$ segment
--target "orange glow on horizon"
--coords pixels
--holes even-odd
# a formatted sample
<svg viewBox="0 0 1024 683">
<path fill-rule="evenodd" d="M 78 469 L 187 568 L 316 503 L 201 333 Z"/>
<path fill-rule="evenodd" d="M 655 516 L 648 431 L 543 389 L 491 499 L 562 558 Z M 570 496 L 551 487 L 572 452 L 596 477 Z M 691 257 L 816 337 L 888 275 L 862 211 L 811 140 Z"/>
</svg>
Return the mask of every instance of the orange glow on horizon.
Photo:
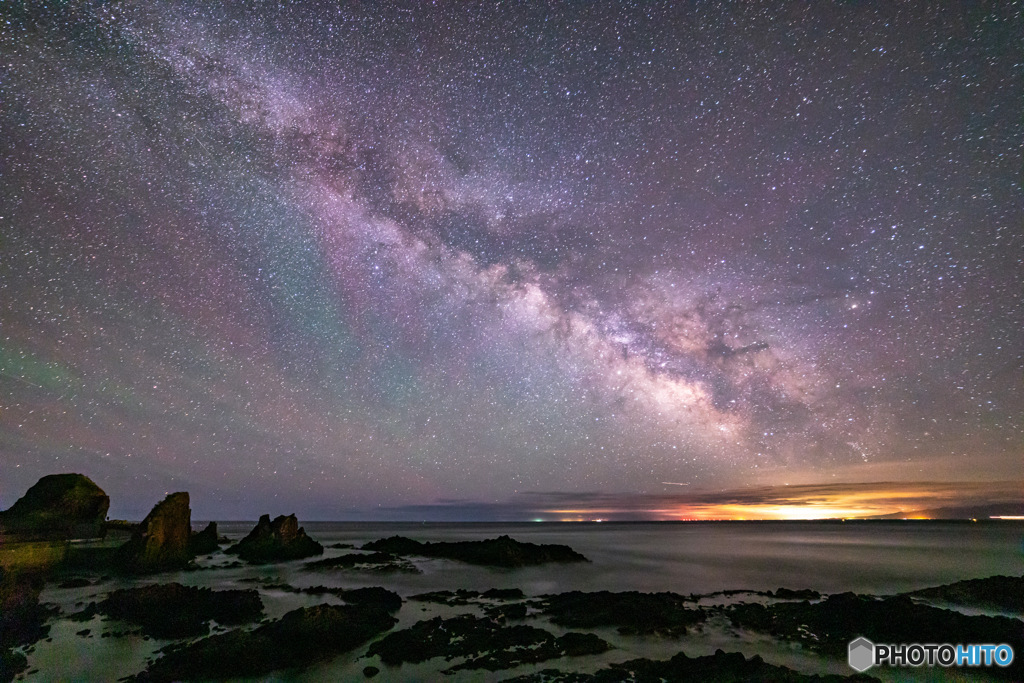
<svg viewBox="0 0 1024 683">
<path fill-rule="evenodd" d="M 865 482 L 861 483 L 776 485 L 727 490 L 688 490 L 678 495 L 642 494 L 609 495 L 578 503 L 541 509 L 540 514 L 549 519 L 564 521 L 590 521 L 604 519 L 667 521 L 744 520 L 810 520 L 879 518 L 902 519 L 932 519 L 931 511 L 997 503 L 1015 503 L 1021 500 L 1022 482 Z M 1003 519 L 1014 519 L 1013 514 Z"/>
</svg>

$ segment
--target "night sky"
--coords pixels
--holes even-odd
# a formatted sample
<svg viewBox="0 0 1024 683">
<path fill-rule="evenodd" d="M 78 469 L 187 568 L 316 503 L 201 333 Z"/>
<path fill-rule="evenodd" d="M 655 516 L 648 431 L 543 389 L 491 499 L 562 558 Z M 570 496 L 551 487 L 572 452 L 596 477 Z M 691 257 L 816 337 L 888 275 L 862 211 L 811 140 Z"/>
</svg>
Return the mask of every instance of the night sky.
<svg viewBox="0 0 1024 683">
<path fill-rule="evenodd" d="M 1024 17 L 1019 3 L 598 3 L 334 3 L 95 2 L 4 4 L 0 17 L 0 508 L 7 507 L 44 473 L 83 471 L 112 495 L 111 516 L 140 517 L 167 491 L 189 490 L 196 518 L 244 518 L 297 511 L 301 518 L 430 518 L 436 506 L 449 518 L 485 519 L 499 506 L 545 498 L 550 518 L 628 497 L 634 516 L 643 517 L 645 496 L 661 511 L 690 494 L 803 487 L 820 502 L 836 489 L 926 490 L 942 481 L 946 494 L 1024 478 L 1024 165 Z"/>
</svg>

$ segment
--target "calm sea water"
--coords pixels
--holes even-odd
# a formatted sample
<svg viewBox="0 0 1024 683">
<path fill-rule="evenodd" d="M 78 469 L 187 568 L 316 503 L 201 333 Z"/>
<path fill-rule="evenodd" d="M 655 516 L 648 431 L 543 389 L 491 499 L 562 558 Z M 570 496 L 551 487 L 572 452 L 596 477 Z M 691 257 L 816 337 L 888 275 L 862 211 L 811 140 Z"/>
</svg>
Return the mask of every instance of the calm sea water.
<svg viewBox="0 0 1024 683">
<path fill-rule="evenodd" d="M 610 590 L 671 591 L 686 594 L 735 589 L 811 588 L 826 593 L 845 591 L 879 594 L 896 593 L 965 579 L 1024 572 L 1024 523 L 883 522 L 867 524 L 812 523 L 568 524 L 404 524 L 305 522 L 306 532 L 326 546 L 346 542 L 354 545 L 397 534 L 425 541 L 482 539 L 507 534 L 520 541 L 567 544 L 590 559 L 591 563 L 506 570 L 475 567 L 445 560 L 415 559 L 422 575 L 304 571 L 302 561 L 264 566 L 222 567 L 235 559 L 219 553 L 199 563 L 217 569 L 164 574 L 144 580 L 223 588 L 258 587 L 252 579 L 283 581 L 298 587 L 317 585 L 348 587 L 380 585 L 406 596 L 425 591 L 461 588 L 519 587 L 529 596 L 573 590 Z M 52 641 L 38 643 L 29 661 L 38 671 L 27 680 L 105 681 L 137 672 L 163 643 L 138 637 L 102 638 L 104 631 L 123 630 L 120 624 L 97 617 L 87 624 L 58 618 L 51 628 Z M 606 664 L 640 656 L 666 658 L 681 650 L 692 656 L 714 653 L 715 648 L 762 655 L 767 661 L 810 673 L 852 673 L 843 662 L 827 660 L 754 634 L 735 634 L 724 624 L 715 624 L 680 641 L 623 637 L 611 629 L 595 630 L 617 649 L 598 657 L 556 661 L 515 670 L 515 675 L 553 666 L 590 672 Z M 372 662 L 360 659 L 364 648 L 308 670 L 256 680 L 362 680 L 361 669 Z M 115 588 L 132 585 L 132 580 L 115 578 L 94 586 L 75 589 L 46 588 L 41 599 L 59 604 L 66 615 Z M 334 601 L 331 597 L 303 595 L 260 588 L 268 617 L 275 618 L 296 607 Z M 399 614 L 399 629 L 435 615 L 450 616 L 466 609 L 407 602 Z M 439 660 L 384 672 L 379 680 L 436 680 L 444 663 Z M 220 532 L 237 541 L 252 528 L 253 523 L 220 522 Z M 490 681 L 510 677 L 512 673 L 462 673 L 445 681 Z M 927 680 L 926 673 L 903 670 L 898 680 Z M 543 621 L 536 624 L 558 634 L 564 631 Z M 325 557 L 350 551 L 328 548 Z M 985 680 L 983 674 L 961 680 Z"/>
<path fill-rule="evenodd" d="M 409 524 L 305 523 L 307 533 L 327 544 L 341 542 L 357 544 L 397 533 L 420 540 L 472 540 L 507 534 L 520 541 L 567 544 L 593 561 L 561 572 L 545 567 L 502 573 L 442 561 L 421 563 L 424 575 L 408 578 L 410 590 L 430 585 L 437 571 L 449 582 L 455 572 L 469 589 L 498 581 L 519 586 L 527 593 L 558 592 L 566 590 L 629 590 L 703 593 L 726 589 L 812 588 L 824 592 L 851 591 L 873 593 L 900 592 L 963 579 L 1024 572 L 1024 523 L 947 523 L 902 521 L 852 524 L 803 522 L 651 524 L 598 523 L 590 524 Z M 224 534 L 241 537 L 252 525 L 220 524 Z"/>
</svg>

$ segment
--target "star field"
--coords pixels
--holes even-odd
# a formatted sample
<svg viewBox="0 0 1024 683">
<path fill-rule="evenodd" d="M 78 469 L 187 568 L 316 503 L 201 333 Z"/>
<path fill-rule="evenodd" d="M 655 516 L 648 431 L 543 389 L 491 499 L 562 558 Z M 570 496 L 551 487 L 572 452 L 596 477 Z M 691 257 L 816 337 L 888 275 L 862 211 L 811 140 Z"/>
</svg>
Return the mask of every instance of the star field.
<svg viewBox="0 0 1024 683">
<path fill-rule="evenodd" d="M 0 11 L 0 139 L 0 499 L 5 507 L 40 476 L 55 471 L 86 471 L 112 495 L 115 515 L 139 515 L 167 490 L 190 490 L 198 518 L 254 517 L 269 506 L 329 520 L 448 500 L 492 505 L 526 492 L 665 494 L 671 481 L 710 489 L 791 484 L 1004 480 L 1022 477 L 1024 208 L 1020 173 L 1024 143 L 1024 18 L 1016 5 L 785 4 L 728 7 L 663 3 L 566 4 L 276 3 L 21 3 Z"/>
</svg>

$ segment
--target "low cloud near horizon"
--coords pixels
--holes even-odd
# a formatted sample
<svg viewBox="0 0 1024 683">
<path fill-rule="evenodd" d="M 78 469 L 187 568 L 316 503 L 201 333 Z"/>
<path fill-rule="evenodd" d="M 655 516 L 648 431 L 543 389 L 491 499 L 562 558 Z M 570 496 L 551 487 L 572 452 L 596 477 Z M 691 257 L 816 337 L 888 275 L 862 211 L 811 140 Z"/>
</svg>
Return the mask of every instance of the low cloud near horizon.
<svg viewBox="0 0 1024 683">
<path fill-rule="evenodd" d="M 768 486 L 713 490 L 696 489 L 662 494 L 536 492 L 519 493 L 505 502 L 483 503 L 464 500 L 443 500 L 433 504 L 390 507 L 374 511 L 374 519 L 445 521 L 517 521 L 521 520 L 572 521 L 604 520 L 609 521 L 655 521 L 721 519 L 798 519 L 865 518 L 904 514 L 908 516 L 971 516 L 970 510 L 981 510 L 991 514 L 1019 514 L 1024 507 L 1024 486 L 1019 480 L 963 483 L 937 482 L 881 482 Z"/>
</svg>

